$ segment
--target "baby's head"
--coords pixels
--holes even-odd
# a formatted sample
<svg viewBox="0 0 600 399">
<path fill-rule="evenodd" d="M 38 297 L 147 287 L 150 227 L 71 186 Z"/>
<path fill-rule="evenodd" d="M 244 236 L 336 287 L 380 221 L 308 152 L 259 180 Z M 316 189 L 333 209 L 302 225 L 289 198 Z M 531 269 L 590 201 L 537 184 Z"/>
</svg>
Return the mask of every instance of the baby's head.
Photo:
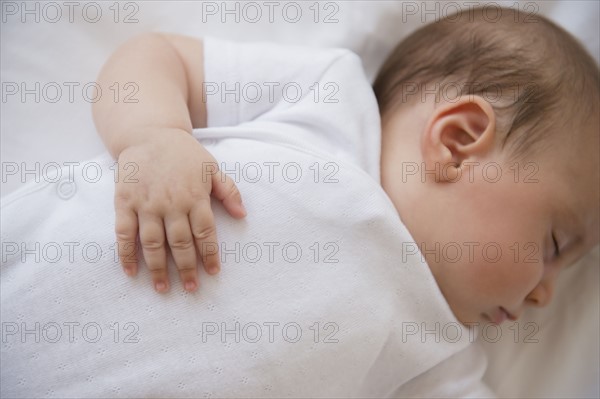
<svg viewBox="0 0 600 399">
<path fill-rule="evenodd" d="M 543 306 L 550 302 L 558 273 L 599 243 L 600 165 L 599 115 L 600 89 L 598 66 L 575 39 L 562 29 L 545 19 L 502 8 L 500 19 L 492 21 L 483 9 L 466 10 L 420 29 L 398 45 L 381 68 L 374 85 L 382 119 L 382 184 L 427 261 L 440 288 L 460 322 L 497 322 L 518 317 L 526 306 Z"/>
</svg>

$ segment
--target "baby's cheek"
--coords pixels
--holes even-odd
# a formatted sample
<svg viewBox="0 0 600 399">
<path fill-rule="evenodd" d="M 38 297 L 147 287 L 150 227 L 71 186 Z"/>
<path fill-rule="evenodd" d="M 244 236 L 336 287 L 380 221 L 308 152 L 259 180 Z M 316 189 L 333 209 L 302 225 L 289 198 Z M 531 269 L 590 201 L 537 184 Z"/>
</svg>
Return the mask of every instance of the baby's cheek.
<svg viewBox="0 0 600 399">
<path fill-rule="evenodd" d="M 471 288 L 475 292 L 486 296 L 493 297 L 502 296 L 513 291 L 517 291 L 522 284 L 520 280 L 526 276 L 522 274 L 522 269 L 509 259 L 504 260 L 501 258 L 493 259 L 480 253 L 480 256 L 476 257 L 474 261 L 463 265 L 463 270 L 465 270 L 463 277 L 465 281 Z"/>
</svg>

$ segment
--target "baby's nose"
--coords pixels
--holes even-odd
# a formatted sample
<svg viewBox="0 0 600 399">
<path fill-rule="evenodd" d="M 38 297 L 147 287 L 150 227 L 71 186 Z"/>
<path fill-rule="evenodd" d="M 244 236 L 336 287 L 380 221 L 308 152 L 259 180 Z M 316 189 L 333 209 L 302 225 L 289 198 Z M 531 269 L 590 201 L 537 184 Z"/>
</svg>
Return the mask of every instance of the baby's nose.
<svg viewBox="0 0 600 399">
<path fill-rule="evenodd" d="M 545 307 L 551 302 L 553 294 L 554 288 L 554 280 L 548 280 L 540 282 L 529 294 L 526 298 L 526 303 L 529 305 L 539 307 Z"/>
</svg>

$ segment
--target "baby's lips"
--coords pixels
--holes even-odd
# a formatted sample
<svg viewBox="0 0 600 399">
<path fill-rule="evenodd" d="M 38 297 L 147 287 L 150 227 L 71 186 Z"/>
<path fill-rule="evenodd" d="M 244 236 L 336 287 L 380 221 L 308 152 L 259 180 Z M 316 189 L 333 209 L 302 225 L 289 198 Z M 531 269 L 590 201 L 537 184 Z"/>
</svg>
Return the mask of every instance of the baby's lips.
<svg viewBox="0 0 600 399">
<path fill-rule="evenodd" d="M 508 314 L 502 307 L 498 307 L 489 317 L 490 317 L 491 322 L 498 325 L 502 323 L 508 319 Z"/>
<path fill-rule="evenodd" d="M 507 313 L 508 317 L 509 320 L 514 321 L 518 320 L 520 318 L 521 312 L 515 312 L 507 311 L 506 309 L 502 308 L 502 310 L 503 310 Z"/>
<path fill-rule="evenodd" d="M 487 313 L 485 313 L 482 315 L 492 323 L 498 325 L 508 319 L 508 314 L 502 307 L 498 307 L 493 312 Z"/>
<path fill-rule="evenodd" d="M 499 325 L 500 324 L 507 320 L 509 320 L 513 321 L 517 320 L 517 317 L 513 315 L 513 314 L 502 307 L 498 307 L 496 311 L 492 314 L 490 318 L 492 322 Z"/>
</svg>

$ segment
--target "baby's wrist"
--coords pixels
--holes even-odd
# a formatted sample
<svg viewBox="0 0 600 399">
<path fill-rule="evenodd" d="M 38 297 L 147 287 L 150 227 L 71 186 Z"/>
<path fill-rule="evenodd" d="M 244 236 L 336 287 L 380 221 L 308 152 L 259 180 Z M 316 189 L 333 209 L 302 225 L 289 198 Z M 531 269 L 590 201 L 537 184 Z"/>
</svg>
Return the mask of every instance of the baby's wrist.
<svg viewBox="0 0 600 399">
<path fill-rule="evenodd" d="M 117 135 L 118 140 L 108 145 L 109 150 L 114 157 L 118 159 L 120 154 L 125 150 L 131 147 L 135 147 L 141 145 L 146 145 L 152 142 L 160 143 L 160 145 L 172 145 L 174 142 L 174 135 L 191 136 L 191 132 L 189 132 L 184 129 L 178 128 L 154 127 L 135 128 L 125 134 Z"/>
</svg>

